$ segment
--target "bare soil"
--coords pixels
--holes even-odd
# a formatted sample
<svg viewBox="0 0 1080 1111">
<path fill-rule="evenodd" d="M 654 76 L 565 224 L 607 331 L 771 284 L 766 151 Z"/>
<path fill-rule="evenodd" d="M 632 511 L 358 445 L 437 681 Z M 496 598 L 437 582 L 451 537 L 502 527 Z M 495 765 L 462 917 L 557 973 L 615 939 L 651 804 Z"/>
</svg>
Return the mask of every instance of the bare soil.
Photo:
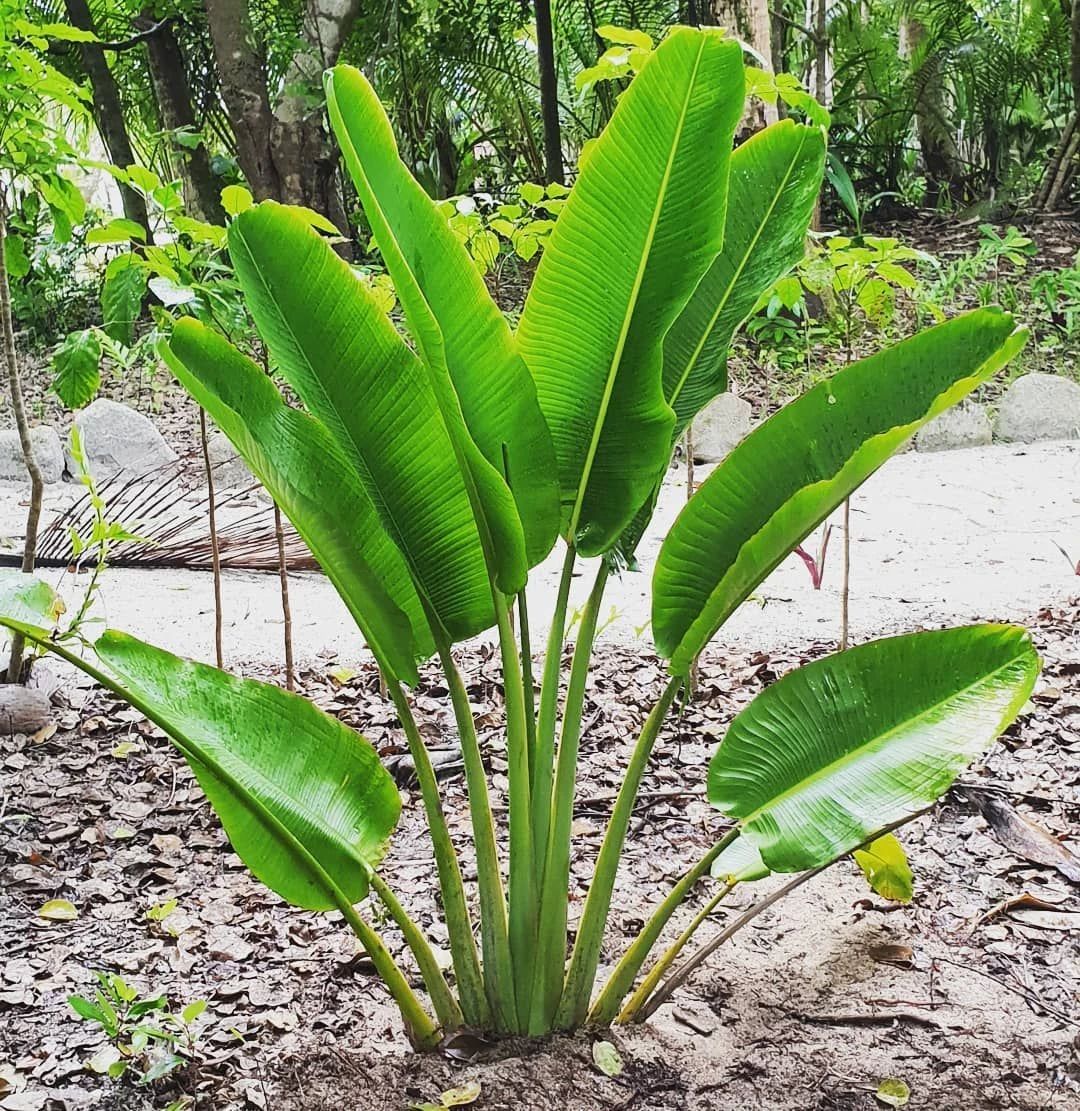
<svg viewBox="0 0 1080 1111">
<path fill-rule="evenodd" d="M 0 987 L 0 1109 L 163 1108 L 183 1096 L 206 1109 L 399 1111 L 471 1080 L 480 1082 L 479 1110 L 874 1109 L 879 1082 L 893 1076 L 910 1086 L 912 1109 L 1061 1108 L 1080 1106 L 1080 916 L 1076 885 L 1059 871 L 1026 858 L 1040 842 L 1001 844 L 973 802 L 992 795 L 1037 824 L 1051 838 L 1076 838 L 1080 808 L 1080 602 L 1032 616 L 1031 626 L 1047 665 L 1039 689 L 1021 720 L 936 810 L 901 832 L 917 876 L 915 903 L 903 908 L 872 894 L 853 865 L 844 861 L 753 922 L 645 1026 L 530 1043 L 459 1040 L 442 1053 L 412 1055 L 384 990 L 336 917 L 290 910 L 244 872 L 189 772 L 155 727 L 102 693 L 66 680 L 53 691 L 60 729 L 50 736 L 0 738 L 2 883 L 0 929 L 5 960 Z M 715 837 L 718 825 L 702 791 L 707 757 L 733 714 L 776 676 L 832 645 L 783 652 L 716 651 L 704 661 L 696 698 L 666 727 L 643 788 L 616 893 L 604 960 L 615 960 L 652 905 Z M 167 993 L 174 1008 L 197 997 L 209 1002 L 189 1067 L 150 1087 L 106 1080 L 85 1067 L 104 1039 L 64 1005 L 101 970 L 119 971 L 144 993 Z M 661 683 L 661 664 L 634 649 L 607 648 L 590 687 L 574 834 L 573 889 L 576 915 L 634 732 Z M 370 737 L 392 767 L 403 749 L 393 709 L 381 698 L 371 669 L 304 672 L 306 693 Z M 405 780 L 406 806 L 384 874 L 438 946 L 446 945 L 418 800 Z M 497 661 L 486 647 L 461 656 L 498 802 L 505 787 Z M 432 670 L 415 697 L 432 748 L 454 748 L 445 688 Z M 462 779 L 452 767 L 443 787 L 452 830 L 463 843 L 468 820 Z M 613 1040 L 626 1066 L 610 1078 L 593 1065 L 592 1042 Z M 46 899 L 69 898 L 80 911 L 75 921 L 48 921 L 35 914 Z M 748 885 L 703 930 L 703 939 L 759 895 Z M 1025 895 L 1060 909 L 1051 929 Z M 178 907 L 161 923 L 145 912 L 175 897 Z M 683 912 L 682 923 L 708 895 L 704 882 Z M 389 926 L 385 937 L 397 953 L 401 944 Z"/>
</svg>

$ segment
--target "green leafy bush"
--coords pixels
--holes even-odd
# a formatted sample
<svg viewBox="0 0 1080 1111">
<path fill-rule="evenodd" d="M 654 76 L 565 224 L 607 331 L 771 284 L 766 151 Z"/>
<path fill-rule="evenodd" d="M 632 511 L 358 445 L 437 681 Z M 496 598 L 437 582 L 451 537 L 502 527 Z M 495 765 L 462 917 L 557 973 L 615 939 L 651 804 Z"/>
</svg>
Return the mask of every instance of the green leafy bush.
<svg viewBox="0 0 1080 1111">
<path fill-rule="evenodd" d="M 594 993 L 612 892 L 638 789 L 658 736 L 696 656 L 768 573 L 921 426 L 1002 368 L 1026 339 L 1007 314 L 980 309 L 843 369 L 765 422 L 708 478 L 666 535 L 653 575 L 653 635 L 671 673 L 635 744 L 604 837 L 567 966 L 570 839 L 584 697 L 605 585 L 633 557 L 679 434 L 696 412 L 726 387 L 727 345 L 762 293 L 798 261 L 824 168 L 823 131 L 785 120 L 731 151 L 745 99 L 741 47 L 718 32 L 677 29 L 647 58 L 592 149 L 546 244 L 516 334 L 512 334 L 458 236 L 402 163 L 380 101 L 359 71 L 339 66 L 326 79 L 329 114 L 406 320 L 411 346 L 304 214 L 269 202 L 238 212 L 227 234 L 238 283 L 274 365 L 306 408 L 290 408 L 264 370 L 199 321 L 181 319 L 161 354 L 282 506 L 342 596 L 380 667 L 411 750 L 432 842 L 453 962 L 453 985 L 378 867 L 398 818 L 401 798 L 368 741 L 298 696 L 171 655 L 117 631 L 79 647 L 49 639 L 56 599 L 45 585 L 13 579 L 0 599 L 0 621 L 78 665 L 161 727 L 189 762 L 238 853 L 261 880 L 294 906 L 341 911 L 386 983 L 418 1047 L 460 1027 L 535 1034 L 613 1020 L 672 914 L 695 883 L 716 868 L 728 886 L 770 873 L 821 868 L 926 808 L 1017 713 L 1032 687 L 1039 663 L 1023 630 L 991 624 L 872 642 L 793 671 L 739 715 L 708 767 L 709 799 L 728 822 L 654 913 L 599 993 Z M 439 789 L 408 695 L 419 661 L 436 654 L 443 666 L 461 740 L 475 849 L 479 914 L 474 922 Z M 452 644 L 496 628 L 505 689 L 509 868 L 503 877 L 483 753 Z M 525 587 L 531 570 L 562 543 L 564 568 L 538 684 L 534 680 Z M 358 903 L 371 894 L 403 933 L 424 980 L 430 1012 Z M 562 661 L 571 575 L 582 558 L 599 557 L 562 691 Z M 638 1017 L 649 999 L 637 996 L 621 1018 Z"/>
</svg>

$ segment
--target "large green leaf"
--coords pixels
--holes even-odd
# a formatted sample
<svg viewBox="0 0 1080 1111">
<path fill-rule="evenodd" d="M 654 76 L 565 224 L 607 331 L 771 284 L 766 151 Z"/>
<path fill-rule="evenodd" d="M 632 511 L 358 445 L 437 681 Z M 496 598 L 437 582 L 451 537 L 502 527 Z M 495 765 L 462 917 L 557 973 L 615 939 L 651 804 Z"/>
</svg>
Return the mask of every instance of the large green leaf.
<svg viewBox="0 0 1080 1111">
<path fill-rule="evenodd" d="M 733 722 L 709 765 L 708 788 L 711 804 L 740 822 L 742 834 L 756 846 L 766 866 L 776 871 L 798 871 L 826 864 L 859 846 L 875 833 L 934 802 L 972 759 L 982 753 L 1014 718 L 1027 699 L 1039 672 L 1039 661 L 1025 630 L 1010 625 L 982 625 L 895 637 L 866 644 L 819 660 L 792 672 L 761 693 Z"/>
<path fill-rule="evenodd" d="M 89 403 L 96 394 L 101 382 L 100 364 L 102 351 L 100 339 L 96 329 L 88 328 L 77 332 L 70 333 L 54 352 L 51 361 L 54 376 L 50 387 L 68 408 L 79 409 Z"/>
<path fill-rule="evenodd" d="M 476 265 L 433 202 L 401 161 L 390 123 L 372 87 L 357 69 L 340 65 L 326 75 L 327 107 L 348 167 L 423 356 L 446 365 L 468 432 L 485 458 L 500 474 L 507 473 L 523 527 L 530 567 L 545 557 L 555 542 L 559 523 L 559 496 L 553 444 L 536 397 L 535 386 L 516 348 L 507 322 L 491 298 Z"/>
<path fill-rule="evenodd" d="M 585 555 L 606 551 L 645 501 L 668 463 L 674 417 L 662 389 L 662 339 L 722 246 L 732 137 L 743 107 L 744 87 L 740 45 L 717 30 L 678 28 L 652 54 L 620 101 L 609 124 L 581 161 L 581 171 L 545 249 L 518 328 L 518 345 L 535 379 L 541 407 L 554 438 L 567 536 Z"/>
<path fill-rule="evenodd" d="M 106 631 L 93 646 L 95 660 L 87 660 L 50 640 L 50 628 L 24 620 L 34 608 L 41 610 L 41 598 L 21 601 L 5 590 L 0 595 L 0 622 L 75 664 L 145 714 L 169 736 L 189 764 L 218 815 L 237 854 L 261 881 L 291 904 L 311 910 L 338 908 L 331 883 L 352 903 L 365 897 L 370 873 L 379 864 L 400 812 L 400 794 L 369 742 L 303 698 L 271 685 L 235 677 L 213 667 L 185 660 L 120 632 Z"/>
<path fill-rule="evenodd" d="M 726 359 L 731 339 L 763 293 L 799 261 L 823 176 L 825 145 L 823 130 L 784 120 L 760 131 L 738 147 L 732 156 L 724 247 L 667 334 L 664 345 L 664 394 L 676 412 L 676 437 L 699 410 L 727 387 Z"/>
<path fill-rule="evenodd" d="M 994 309 L 981 309 L 932 328 L 881 353 L 848 366 L 775 414 L 734 449 L 683 509 L 662 545 L 653 576 L 652 626 L 658 651 L 671 659 L 672 672 L 682 674 L 731 613 L 804 537 L 924 424 L 969 393 L 1011 359 L 1025 343 L 1027 332 L 1015 329 L 1012 317 Z"/>
<path fill-rule="evenodd" d="M 418 589 L 452 637 L 462 640 L 494 624 L 494 615 L 486 563 L 469 497 L 426 372 L 349 267 L 301 216 L 271 201 L 245 210 L 229 227 L 229 249 L 251 313 L 279 368 L 312 413 L 322 423 L 356 469 L 384 525 L 409 564 Z"/>
<path fill-rule="evenodd" d="M 806 233 L 820 186 L 824 162 L 824 137 L 821 130 L 784 120 L 757 133 L 735 150 L 732 156 L 724 246 L 669 331 L 664 344 L 664 395 L 676 414 L 672 447 L 694 416 L 727 387 L 727 356 L 731 339 L 761 296 L 803 256 Z M 653 514 L 660 487 L 659 482 L 618 541 L 618 554 L 628 565 Z"/>
<path fill-rule="evenodd" d="M 217 333 L 188 317 L 177 323 L 169 345 L 160 351 L 178 379 L 215 421 L 292 522 L 340 594 L 377 658 L 400 680 L 416 682 L 416 658 L 429 655 L 434 647 L 420 601 L 403 557 L 382 526 L 377 511 L 357 475 L 323 425 L 308 414 L 288 407 L 267 375 Z"/>
</svg>

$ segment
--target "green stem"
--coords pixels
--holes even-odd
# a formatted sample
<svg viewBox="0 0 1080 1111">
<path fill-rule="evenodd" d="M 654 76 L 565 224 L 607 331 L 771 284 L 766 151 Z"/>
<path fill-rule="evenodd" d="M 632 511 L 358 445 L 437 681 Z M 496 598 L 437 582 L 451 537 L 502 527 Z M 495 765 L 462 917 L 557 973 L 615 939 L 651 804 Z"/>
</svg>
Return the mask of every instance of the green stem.
<svg viewBox="0 0 1080 1111">
<path fill-rule="evenodd" d="M 623 999 L 630 990 L 636 977 L 656 941 L 676 910 L 699 879 L 710 870 L 713 862 L 725 848 L 734 841 L 738 834 L 737 829 L 732 829 L 709 849 L 704 856 L 684 874 L 653 913 L 617 965 L 589 1012 L 588 1021 L 591 1025 L 608 1026 L 615 1018 Z"/>
<path fill-rule="evenodd" d="M 501 593 L 495 591 L 495 599 L 504 683 L 508 771 L 509 841 L 509 938 L 514 977 L 519 1033 L 527 1029 L 533 970 L 535 960 L 537 896 L 533 864 L 533 855 L 528 750 L 523 678 L 506 600 Z"/>
<path fill-rule="evenodd" d="M 563 642 L 565 637 L 566 617 L 576 552 L 572 545 L 568 545 L 562 569 L 556 602 L 548 638 L 541 685 L 534 773 L 532 781 L 533 837 L 536 876 L 538 885 L 542 885 L 551 813 L 551 791 L 554 768 L 554 743 L 559 694 Z"/>
<path fill-rule="evenodd" d="M 419 1048 L 430 1048 L 438 1041 L 439 1028 L 427 1013 L 396 962 L 376 931 L 364 921 L 344 893 L 318 860 L 271 811 L 262 809 L 260 816 L 305 866 L 331 899 L 361 942 L 381 978 L 398 1006 L 413 1042 Z M 254 799 L 249 790 L 199 746 L 187 740 L 179 741 L 170 728 L 167 720 L 148 703 L 120 685 L 105 672 L 91 664 L 76 653 L 49 639 L 35 635 L 28 627 L 9 623 L 9 627 L 24 634 L 28 639 L 77 667 L 107 689 L 126 701 L 171 737 L 185 758 L 191 758 L 211 769 L 215 775 L 240 797 Z"/>
<path fill-rule="evenodd" d="M 403 727 L 417 777 L 433 847 L 457 983 L 466 1022 L 480 1030 L 490 1025 L 490 1015 L 458 858 L 451 839 L 441 801 L 436 775 L 405 694 L 398 682 L 388 678 L 387 687 Z"/>
<path fill-rule="evenodd" d="M 830 861 L 798 874 L 782 886 L 753 905 L 678 967 L 659 989 L 644 1004 L 635 1015 L 636 1021 L 644 1021 L 668 1000 L 671 996 L 712 953 L 757 916 L 814 877 L 844 858 L 846 852 Z M 934 809 L 936 801 L 929 805 L 902 817 L 877 830 L 862 842 L 863 847 Z"/>
<path fill-rule="evenodd" d="M 341 912 L 357 937 L 398 1006 L 410 1034 L 410 1039 L 420 1048 L 432 1048 L 439 1040 L 439 1030 L 425 1010 L 404 975 L 377 932 L 365 922 L 343 893 L 326 877 L 333 890 Z"/>
<path fill-rule="evenodd" d="M 733 888 L 735 884 L 723 884 L 663 955 L 644 979 L 620 1013 L 617 1020 L 622 1025 L 633 1021 L 638 1011 L 646 1002 L 670 966 L 700 926 L 705 921 L 720 902 Z"/>
<path fill-rule="evenodd" d="M 520 639 L 520 660 L 522 673 L 525 713 L 526 736 L 528 755 L 530 789 L 535 775 L 536 741 L 536 718 L 535 689 L 530 630 L 526 592 L 523 588 L 517 596 L 517 605 Z"/>
<path fill-rule="evenodd" d="M 667 1000 L 712 953 L 754 918 L 791 892 L 830 866 L 832 862 L 798 874 L 791 880 L 775 891 L 752 906 L 683 963 L 649 999 L 641 1004 L 634 1017 L 636 1021 L 643 1021 L 649 1017 Z"/>
<path fill-rule="evenodd" d="M 566 952 L 570 843 L 582 714 L 591 655 L 603 593 L 610 570 L 606 561 L 602 561 L 584 609 L 569 676 L 557 762 L 544 869 L 532 1007 L 529 1030 L 532 1034 L 547 1033 L 559 1003 Z"/>
<path fill-rule="evenodd" d="M 461 745 L 477 861 L 478 884 L 480 900 L 484 976 L 494 1024 L 499 1032 L 512 1032 L 516 1024 L 516 1011 L 512 968 L 508 938 L 506 904 L 498 859 L 494 826 L 485 772 L 467 692 L 460 674 L 453 660 L 449 643 L 444 634 L 437 632 L 436 646 L 449 688 Z"/>
<path fill-rule="evenodd" d="M 414 920 L 409 916 L 385 881 L 375 872 L 368 878 L 372 890 L 376 893 L 399 928 L 417 963 L 444 1035 L 452 1033 L 464 1025 L 463 1014 L 448 985 L 429 942 Z"/>
<path fill-rule="evenodd" d="M 580 1025 L 585 1019 L 597 967 L 613 889 L 623 845 L 642 778 L 665 717 L 683 681 L 681 676 L 673 676 L 646 721 L 632 755 L 607 828 L 587 897 L 573 952 L 560 1006 L 555 1021 L 556 1028 L 567 1029 Z"/>
</svg>

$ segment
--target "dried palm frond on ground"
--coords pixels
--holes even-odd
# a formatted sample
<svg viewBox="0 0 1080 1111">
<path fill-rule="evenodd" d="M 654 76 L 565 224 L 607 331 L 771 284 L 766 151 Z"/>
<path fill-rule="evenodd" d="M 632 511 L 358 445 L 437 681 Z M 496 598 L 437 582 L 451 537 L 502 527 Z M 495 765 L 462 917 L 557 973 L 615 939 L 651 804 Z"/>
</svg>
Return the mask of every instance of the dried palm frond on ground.
<svg viewBox="0 0 1080 1111">
<path fill-rule="evenodd" d="M 207 570 L 212 566 L 212 549 L 208 515 L 209 491 L 193 489 L 181 482 L 174 464 L 138 477 L 119 475 L 100 484 L 99 491 L 109 520 L 120 522 L 139 539 L 111 543 L 108 562 L 113 566 L 170 567 Z M 278 572 L 279 564 L 273 504 L 266 500 L 252 498 L 262 488 L 256 484 L 217 492 L 217 538 L 222 568 Z M 87 539 L 96 514 L 88 491 L 50 524 L 39 540 L 38 563 L 47 566 L 64 566 L 77 560 L 71 534 Z M 318 570 L 318 565 L 297 533 L 286 523 L 284 528 L 286 561 L 290 570 Z"/>
</svg>

